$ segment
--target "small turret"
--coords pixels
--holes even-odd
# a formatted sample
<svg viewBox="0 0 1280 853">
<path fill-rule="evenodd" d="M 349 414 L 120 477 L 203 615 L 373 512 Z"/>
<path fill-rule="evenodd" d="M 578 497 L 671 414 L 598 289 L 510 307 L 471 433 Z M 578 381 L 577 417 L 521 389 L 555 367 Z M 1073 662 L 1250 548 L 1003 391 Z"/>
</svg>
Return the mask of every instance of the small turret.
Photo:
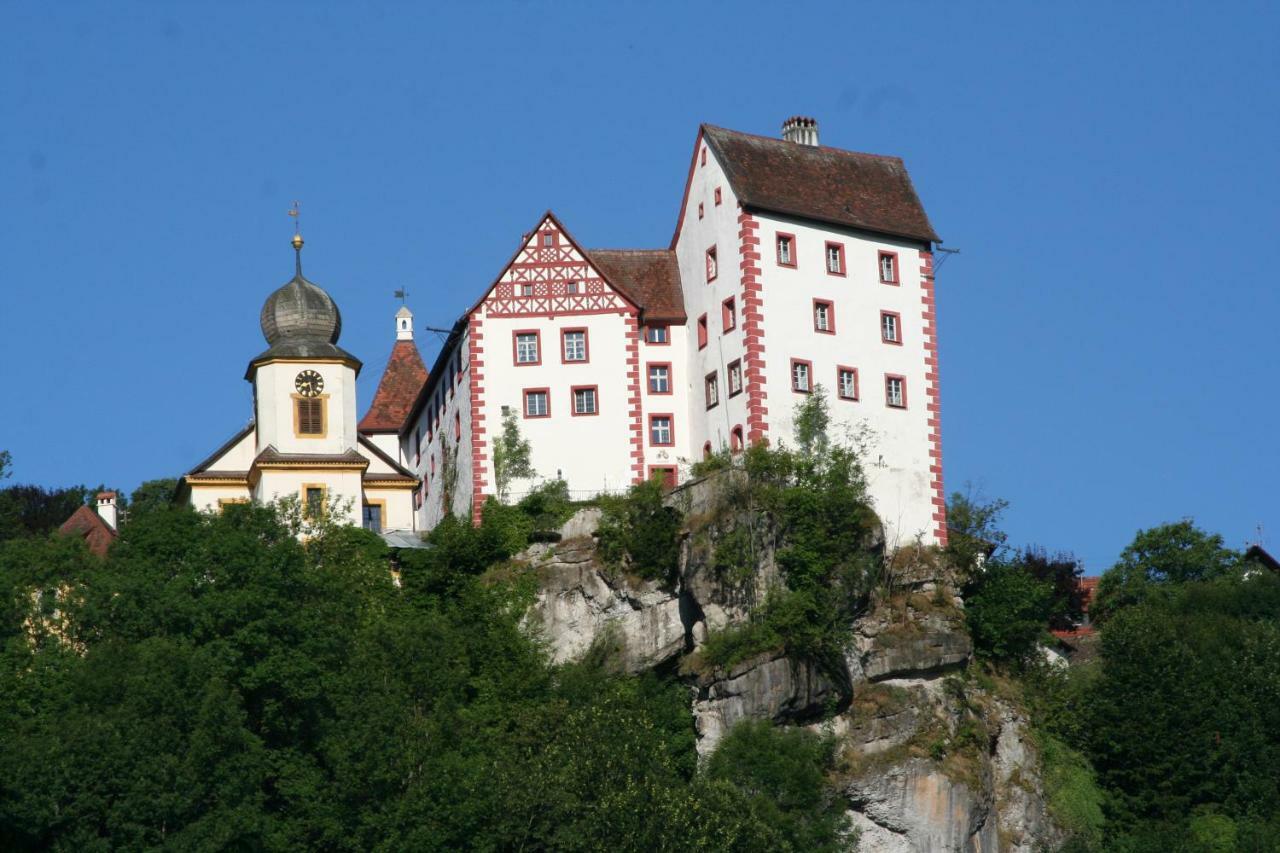
<svg viewBox="0 0 1280 853">
<path fill-rule="evenodd" d="M 413 313 L 406 306 L 402 306 L 396 314 L 396 339 L 411 341 L 414 339 L 412 319 L 413 321 Z"/>
</svg>

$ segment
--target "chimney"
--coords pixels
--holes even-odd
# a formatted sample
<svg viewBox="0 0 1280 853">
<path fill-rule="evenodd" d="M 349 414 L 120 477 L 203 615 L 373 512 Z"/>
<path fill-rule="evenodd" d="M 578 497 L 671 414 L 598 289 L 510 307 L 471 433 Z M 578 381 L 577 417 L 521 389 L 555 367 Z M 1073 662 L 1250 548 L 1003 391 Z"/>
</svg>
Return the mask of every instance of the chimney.
<svg viewBox="0 0 1280 853">
<path fill-rule="evenodd" d="M 98 514 L 109 527 L 113 530 L 117 529 L 117 493 L 112 491 L 98 493 L 96 500 L 96 509 Z"/>
<path fill-rule="evenodd" d="M 819 147 L 818 121 L 812 117 L 793 116 L 785 121 L 782 127 L 782 136 L 784 140 L 791 142 L 815 147 Z"/>
</svg>

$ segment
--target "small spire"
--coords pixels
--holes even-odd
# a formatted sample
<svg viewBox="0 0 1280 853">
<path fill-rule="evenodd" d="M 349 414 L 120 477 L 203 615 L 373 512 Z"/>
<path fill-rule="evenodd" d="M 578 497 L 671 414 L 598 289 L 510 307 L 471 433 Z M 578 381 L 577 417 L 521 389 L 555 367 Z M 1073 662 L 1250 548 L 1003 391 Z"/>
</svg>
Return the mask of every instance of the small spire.
<svg viewBox="0 0 1280 853">
<path fill-rule="evenodd" d="M 296 256 L 296 275 L 302 278 L 301 255 L 301 251 L 304 245 L 304 241 L 300 233 L 300 202 L 295 200 L 287 214 L 295 220 L 295 233 L 291 240 L 291 243 L 295 250 Z"/>
</svg>

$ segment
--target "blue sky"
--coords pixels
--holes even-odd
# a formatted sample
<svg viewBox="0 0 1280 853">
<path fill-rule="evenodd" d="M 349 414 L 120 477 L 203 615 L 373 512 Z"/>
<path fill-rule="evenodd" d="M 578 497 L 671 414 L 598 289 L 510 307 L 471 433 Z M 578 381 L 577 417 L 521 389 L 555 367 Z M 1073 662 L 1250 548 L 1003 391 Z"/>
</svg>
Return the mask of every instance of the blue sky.
<svg viewBox="0 0 1280 853">
<path fill-rule="evenodd" d="M 1012 503 L 1005 522 L 1013 540 L 1073 551 L 1100 573 L 1140 528 L 1187 516 L 1241 546 L 1261 522 L 1268 544 L 1280 545 L 1275 319 L 1280 311 L 1274 272 L 1280 183 L 1280 12 L 1275 4 L 644 3 L 392 4 L 8 4 L 0 10 L 0 443 L 14 454 L 15 481 L 122 486 L 186 471 L 248 419 L 252 401 L 243 368 L 262 347 L 256 316 L 265 295 L 292 276 L 290 200 L 302 198 L 307 275 L 332 293 L 344 312 L 343 345 L 364 360 L 361 400 L 368 401 L 392 344 L 393 289 L 407 287 L 419 324 L 447 326 L 492 278 L 539 213 L 551 207 L 589 247 L 663 247 L 669 242 L 698 122 L 772 135 L 790 114 L 818 116 L 824 144 L 903 156 L 939 234 L 960 251 L 938 273 L 945 467 L 949 491 L 967 483 Z M 419 332 L 428 361 L 436 346 Z"/>
</svg>

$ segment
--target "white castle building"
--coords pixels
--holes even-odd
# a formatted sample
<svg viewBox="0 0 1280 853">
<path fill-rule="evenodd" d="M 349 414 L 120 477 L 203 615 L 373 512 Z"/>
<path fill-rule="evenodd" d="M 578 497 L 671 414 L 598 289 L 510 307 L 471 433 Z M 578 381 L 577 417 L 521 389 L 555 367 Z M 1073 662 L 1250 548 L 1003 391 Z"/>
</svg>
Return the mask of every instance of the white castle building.
<svg viewBox="0 0 1280 853">
<path fill-rule="evenodd" d="M 813 119 L 792 118 L 778 140 L 703 125 L 698 132 L 671 242 L 666 249 L 584 249 L 554 213 L 544 213 L 497 276 L 456 323 L 427 375 L 413 341 L 412 316 L 402 308 L 391 358 L 368 414 L 355 424 L 354 378 L 360 363 L 335 345 L 340 322 L 330 298 L 298 275 L 264 305 L 262 326 L 271 347 L 251 362 L 247 378 L 255 383 L 256 421 L 185 478 L 195 505 L 281 494 L 340 495 L 363 507 L 364 523 L 385 530 L 429 531 L 448 513 L 476 518 L 495 490 L 492 447 L 506 411 L 516 412 L 539 478 L 511 485 L 516 495 L 553 476 L 563 478 L 575 495 L 618 490 L 656 475 L 678 484 L 694 461 L 721 449 L 736 451 L 753 442 L 792 441 L 794 405 L 820 387 L 828 395 L 834 436 L 851 430 L 864 438 L 869 489 L 891 542 L 946 543 L 932 251 L 936 236 L 900 159 L 821 146 Z M 316 404 L 303 375 L 312 370 L 323 380 L 322 437 L 299 431 Z"/>
</svg>

